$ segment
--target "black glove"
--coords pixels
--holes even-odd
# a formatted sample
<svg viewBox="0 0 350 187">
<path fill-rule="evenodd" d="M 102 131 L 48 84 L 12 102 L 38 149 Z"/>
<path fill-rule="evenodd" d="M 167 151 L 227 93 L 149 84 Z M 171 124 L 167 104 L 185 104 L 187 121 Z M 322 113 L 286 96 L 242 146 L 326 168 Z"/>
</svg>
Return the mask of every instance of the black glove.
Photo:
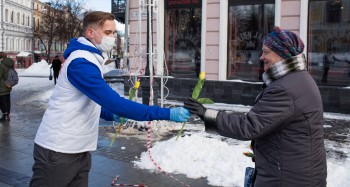
<svg viewBox="0 0 350 187">
<path fill-rule="evenodd" d="M 194 99 L 190 97 L 184 102 L 184 107 L 190 111 L 190 113 L 198 115 L 204 122 L 204 116 L 207 109 L 200 103 Z"/>
</svg>

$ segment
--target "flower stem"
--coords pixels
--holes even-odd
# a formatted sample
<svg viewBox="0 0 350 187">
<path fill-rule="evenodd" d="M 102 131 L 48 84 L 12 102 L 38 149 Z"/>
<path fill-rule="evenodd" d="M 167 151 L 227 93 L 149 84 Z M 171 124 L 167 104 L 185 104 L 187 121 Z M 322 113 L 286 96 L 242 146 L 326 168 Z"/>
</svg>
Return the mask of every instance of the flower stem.
<svg viewBox="0 0 350 187">
<path fill-rule="evenodd" d="M 177 136 L 176 141 L 177 141 L 183 130 L 186 123 L 187 122 L 184 122 Z"/>
<path fill-rule="evenodd" d="M 118 127 L 114 136 L 111 143 L 110 142 L 110 147 L 111 147 L 116 139 L 116 138 L 118 134 L 119 133 L 120 133 L 122 126 L 123 122 L 124 124 L 124 119 L 123 117 L 119 125 L 118 126 Z"/>
</svg>

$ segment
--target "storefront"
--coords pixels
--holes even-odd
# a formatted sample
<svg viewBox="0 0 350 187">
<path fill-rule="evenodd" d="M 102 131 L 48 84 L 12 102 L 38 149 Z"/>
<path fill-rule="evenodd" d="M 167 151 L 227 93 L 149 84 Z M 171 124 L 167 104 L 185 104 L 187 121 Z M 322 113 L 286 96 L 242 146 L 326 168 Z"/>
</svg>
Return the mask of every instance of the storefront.
<svg viewBox="0 0 350 187">
<path fill-rule="evenodd" d="M 262 47 L 261 40 L 266 35 L 277 25 L 283 29 L 287 29 L 300 35 L 305 44 L 304 52 L 308 60 L 308 70 L 320 88 L 326 111 L 350 113 L 350 21 L 350 0 L 312 0 L 308 1 L 298 0 L 294 1 L 280 0 L 236 0 L 220 1 L 198 0 L 167 0 L 158 2 L 154 15 L 153 24 L 155 28 L 154 33 L 156 40 L 154 46 L 157 59 L 155 63 L 155 68 L 162 67 L 160 63 L 165 62 L 163 72 L 170 77 L 166 86 L 169 90 L 169 98 L 186 98 L 191 91 L 200 71 L 205 71 L 207 75 L 207 80 L 203 95 L 213 98 L 217 102 L 244 104 L 252 104 L 257 93 L 259 93 L 262 82 L 261 76 L 263 72 L 262 63 L 259 59 Z M 141 8 L 136 0 L 130 3 L 130 61 L 132 65 L 132 72 L 145 66 L 145 56 L 139 53 L 145 53 L 145 41 L 146 23 L 145 8 Z"/>
<path fill-rule="evenodd" d="M 309 2 L 309 13 L 308 36 L 308 63 L 310 72 L 318 84 L 334 86 L 350 86 L 350 0 L 317 1 L 313 0 Z"/>
</svg>

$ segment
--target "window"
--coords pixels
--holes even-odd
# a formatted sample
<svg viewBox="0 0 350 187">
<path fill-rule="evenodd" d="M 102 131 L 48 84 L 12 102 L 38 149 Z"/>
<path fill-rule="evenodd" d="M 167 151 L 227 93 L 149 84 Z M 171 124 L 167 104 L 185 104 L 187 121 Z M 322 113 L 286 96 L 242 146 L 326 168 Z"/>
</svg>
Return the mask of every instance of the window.
<svg viewBox="0 0 350 187">
<path fill-rule="evenodd" d="M 350 16 L 350 0 L 311 0 L 309 3 L 308 20 L 308 68 L 310 73 L 318 84 L 346 86 L 350 86 Z"/>
<path fill-rule="evenodd" d="M 20 13 L 17 13 L 17 24 L 20 24 Z"/>
<path fill-rule="evenodd" d="M 165 49 L 167 65 L 169 70 L 169 75 L 179 78 L 195 78 L 199 76 L 200 69 L 201 55 L 201 16 L 202 12 L 201 5 L 201 1 L 197 1 L 197 3 L 190 4 L 183 4 L 176 6 L 169 6 L 174 3 L 174 0 L 166 0 L 165 3 L 166 10 L 165 15 Z"/>
<path fill-rule="evenodd" d="M 14 23 L 14 12 L 12 10 L 11 15 L 11 23 Z"/>
<path fill-rule="evenodd" d="M 10 45 L 9 38 L 6 38 L 6 48 L 4 49 L 9 50 L 10 50 Z"/>
<path fill-rule="evenodd" d="M 227 79 L 239 79 L 253 81 L 257 81 L 262 80 L 263 64 L 259 59 L 261 53 L 262 45 L 261 41 L 263 37 L 273 30 L 274 24 L 274 10 L 275 12 L 274 0 L 229 0 L 228 15 L 228 44 Z"/>
<path fill-rule="evenodd" d="M 339 22 L 341 21 L 341 17 L 342 9 L 343 9 L 342 2 L 338 0 L 331 0 L 326 2 L 326 8 L 327 22 Z"/>
<path fill-rule="evenodd" d="M 5 22 L 8 22 L 8 15 L 9 17 L 8 13 L 8 9 L 6 9 L 5 12 Z"/>
</svg>

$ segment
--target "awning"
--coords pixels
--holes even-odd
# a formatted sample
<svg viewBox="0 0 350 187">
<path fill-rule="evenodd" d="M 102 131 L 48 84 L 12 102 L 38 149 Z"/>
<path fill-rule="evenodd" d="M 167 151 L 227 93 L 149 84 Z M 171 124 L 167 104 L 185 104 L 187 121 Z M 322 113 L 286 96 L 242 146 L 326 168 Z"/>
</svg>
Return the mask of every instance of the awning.
<svg viewBox="0 0 350 187">
<path fill-rule="evenodd" d="M 23 51 L 22 51 L 15 56 L 20 57 L 27 57 L 31 55 L 31 53 Z"/>
</svg>

